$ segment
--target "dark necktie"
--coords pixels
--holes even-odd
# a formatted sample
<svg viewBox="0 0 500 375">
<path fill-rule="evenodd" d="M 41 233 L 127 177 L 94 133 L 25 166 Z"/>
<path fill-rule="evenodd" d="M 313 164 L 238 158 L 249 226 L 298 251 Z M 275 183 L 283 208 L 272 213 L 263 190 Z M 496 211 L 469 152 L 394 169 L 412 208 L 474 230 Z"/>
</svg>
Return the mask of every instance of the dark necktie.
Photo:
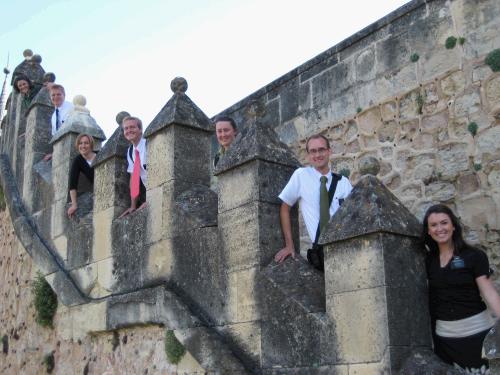
<svg viewBox="0 0 500 375">
<path fill-rule="evenodd" d="M 326 187 L 327 180 L 327 176 L 321 176 L 320 179 L 320 232 L 322 232 L 328 222 L 330 218 L 329 211 L 329 200 L 328 191 Z"/>
<path fill-rule="evenodd" d="M 61 125 L 59 110 L 60 109 L 56 108 L 56 131 L 59 130 L 59 129 Z"/>
</svg>

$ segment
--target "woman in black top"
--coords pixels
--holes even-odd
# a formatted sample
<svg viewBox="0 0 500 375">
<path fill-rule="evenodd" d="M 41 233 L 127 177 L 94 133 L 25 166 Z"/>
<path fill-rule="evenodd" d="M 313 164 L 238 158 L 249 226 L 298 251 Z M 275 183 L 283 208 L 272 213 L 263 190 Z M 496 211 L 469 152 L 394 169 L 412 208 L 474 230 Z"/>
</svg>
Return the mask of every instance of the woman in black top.
<svg viewBox="0 0 500 375">
<path fill-rule="evenodd" d="M 423 223 L 423 240 L 429 251 L 426 261 L 427 274 L 429 285 L 429 304 L 433 331 L 434 351 L 442 360 L 450 364 L 456 364 L 463 368 L 476 369 L 487 367 L 487 361 L 481 358 L 483 340 L 494 322 L 482 298 L 486 301 L 496 317 L 500 317 L 500 299 L 489 277 L 491 273 L 487 256 L 483 251 L 473 248 L 464 241 L 462 235 L 462 229 L 458 219 L 449 208 L 443 205 L 434 205 L 427 210 Z"/>
<path fill-rule="evenodd" d="M 94 170 L 91 166 L 96 154 L 93 150 L 94 146 L 94 142 L 93 137 L 87 134 L 80 134 L 77 138 L 75 144 L 79 154 L 74 158 L 70 172 L 70 177 L 69 190 L 71 201 L 71 205 L 67 212 L 69 218 L 73 217 L 78 207 L 77 204 L 77 192 L 79 177 L 81 172 L 93 185 L 94 179 Z"/>
</svg>

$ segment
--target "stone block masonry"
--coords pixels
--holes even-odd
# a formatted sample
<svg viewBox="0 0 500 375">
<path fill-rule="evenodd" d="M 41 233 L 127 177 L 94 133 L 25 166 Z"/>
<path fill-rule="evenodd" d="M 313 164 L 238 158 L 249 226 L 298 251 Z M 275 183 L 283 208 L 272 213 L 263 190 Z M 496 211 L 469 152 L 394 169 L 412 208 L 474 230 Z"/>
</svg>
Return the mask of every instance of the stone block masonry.
<svg viewBox="0 0 500 375">
<path fill-rule="evenodd" d="M 75 220 L 66 218 L 68 177 L 76 134 L 87 131 L 101 141 L 104 135 L 79 97 L 67 123 L 51 140 L 54 148 L 52 163 L 39 160 L 48 151 L 46 124 L 51 111 L 43 88 L 27 112 L 22 112 L 18 96 L 13 95 L 1 130 L 0 179 L 9 211 L 0 211 L 2 288 L 0 310 L 4 373 L 40 372 L 44 355 L 54 355 L 56 373 L 141 373 L 288 374 L 427 373 L 454 372 L 431 355 L 422 249 L 417 240 L 422 212 L 435 201 L 452 205 L 466 225 L 468 240 L 486 246 L 494 266 L 499 262 L 499 144 L 500 78 L 484 62 L 485 55 L 499 45 L 500 4 L 495 0 L 473 1 L 415 0 L 224 111 L 235 117 L 241 130 L 232 146 L 212 172 L 213 123 L 186 94 L 187 81 L 176 77 L 171 84 L 173 95 L 144 132 L 148 145 L 147 207 L 124 218 L 118 216 L 130 205 L 125 155 L 128 145 L 119 127 L 94 160 L 95 182 L 93 190 L 83 188 Z M 330 136 L 333 145 L 332 168 L 348 175 L 356 186 L 321 238 L 325 246 L 325 274 L 320 274 L 301 257 L 276 265 L 272 256 L 283 246 L 277 196 L 295 168 L 305 159 L 305 138 L 316 131 Z M 29 283 L 39 269 L 59 297 L 54 331 L 40 329 L 33 322 Z M 167 363 L 162 339 L 168 328 L 188 351 L 177 367 Z M 21 63 L 15 71 L 30 67 L 26 73 L 39 77 L 41 58 Z M 297 210 L 292 211 L 293 240 L 299 244 Z M 465 39 L 451 50 L 444 46 L 449 35 Z M 118 126 L 127 113 L 117 114 Z"/>
<path fill-rule="evenodd" d="M 378 178 L 420 219 L 431 204 L 442 202 L 459 212 L 469 241 L 486 249 L 495 268 L 500 268 L 500 189 L 498 183 L 500 172 L 500 75 L 492 71 L 484 62 L 485 56 L 492 50 L 500 47 L 500 2 L 493 0 L 479 2 L 456 0 L 452 1 L 413 1 L 396 11 L 283 76 L 222 112 L 237 118 L 243 126 L 247 122 L 244 111 L 249 102 L 258 101 L 265 109 L 264 124 L 274 128 L 282 140 L 305 162 L 305 138 L 320 131 L 331 139 L 333 151 L 331 162 L 333 169 L 350 173 L 350 180 L 355 183 L 360 178 L 358 161 L 364 156 L 373 155 L 382 163 Z M 450 36 L 465 38 L 465 43 L 450 50 L 445 48 L 445 40 Z M 418 60 L 412 63 L 411 54 L 418 54 Z"/>
</svg>

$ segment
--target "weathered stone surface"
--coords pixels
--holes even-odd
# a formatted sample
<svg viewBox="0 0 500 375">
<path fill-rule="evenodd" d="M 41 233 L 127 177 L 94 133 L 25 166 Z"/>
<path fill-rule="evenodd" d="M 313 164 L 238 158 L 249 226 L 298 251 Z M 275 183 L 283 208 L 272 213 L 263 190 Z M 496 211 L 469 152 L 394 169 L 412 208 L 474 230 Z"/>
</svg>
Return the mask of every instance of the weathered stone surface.
<svg viewBox="0 0 500 375">
<path fill-rule="evenodd" d="M 459 70 L 449 75 L 441 80 L 441 89 L 443 93 L 448 96 L 455 96 L 463 91 L 465 87 L 466 82 L 464 72 Z"/>
<path fill-rule="evenodd" d="M 425 191 L 425 195 L 437 201 L 443 202 L 448 201 L 454 198 L 455 194 L 455 187 L 450 183 L 441 183 L 432 183 L 426 186 Z"/>
<path fill-rule="evenodd" d="M 369 175 L 364 177 L 356 184 L 351 193 L 332 219 L 325 230 L 320 237 L 319 244 L 325 244 L 354 237 L 358 235 L 376 232 L 385 232 L 419 237 L 420 233 L 420 225 L 413 215 L 404 207 L 402 203 L 383 186 L 375 177 Z M 357 226 L 353 226 L 348 223 L 357 222 Z"/>
<path fill-rule="evenodd" d="M 490 160 L 497 160 L 500 154 L 500 126 L 495 126 L 483 132 L 478 136 L 477 141 L 477 146 L 483 162 Z"/>
<path fill-rule="evenodd" d="M 469 169 L 469 161 L 466 148 L 468 146 L 464 143 L 455 142 L 443 145 L 438 148 L 437 163 L 437 173 L 444 179 L 454 179 L 459 173 Z"/>
<path fill-rule="evenodd" d="M 457 117 L 467 116 L 476 112 L 480 109 L 481 103 L 480 95 L 478 89 L 473 89 L 469 92 L 465 91 L 467 92 L 462 96 L 456 98 L 454 105 L 455 106 L 454 115 Z"/>
<path fill-rule="evenodd" d="M 358 122 L 360 130 L 367 134 L 374 134 L 381 125 L 381 117 L 379 108 L 375 107 L 374 109 L 361 113 L 358 117 Z"/>
</svg>

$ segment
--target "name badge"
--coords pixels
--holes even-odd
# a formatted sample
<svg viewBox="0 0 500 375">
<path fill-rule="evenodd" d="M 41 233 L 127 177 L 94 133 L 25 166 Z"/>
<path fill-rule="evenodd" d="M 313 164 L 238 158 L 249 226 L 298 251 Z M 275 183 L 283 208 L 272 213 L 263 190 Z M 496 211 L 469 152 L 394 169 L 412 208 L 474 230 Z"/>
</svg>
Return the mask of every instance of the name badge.
<svg viewBox="0 0 500 375">
<path fill-rule="evenodd" d="M 454 256 L 451 262 L 451 266 L 450 264 L 451 269 L 461 269 L 465 268 L 465 264 L 463 259 L 459 256 Z"/>
</svg>

